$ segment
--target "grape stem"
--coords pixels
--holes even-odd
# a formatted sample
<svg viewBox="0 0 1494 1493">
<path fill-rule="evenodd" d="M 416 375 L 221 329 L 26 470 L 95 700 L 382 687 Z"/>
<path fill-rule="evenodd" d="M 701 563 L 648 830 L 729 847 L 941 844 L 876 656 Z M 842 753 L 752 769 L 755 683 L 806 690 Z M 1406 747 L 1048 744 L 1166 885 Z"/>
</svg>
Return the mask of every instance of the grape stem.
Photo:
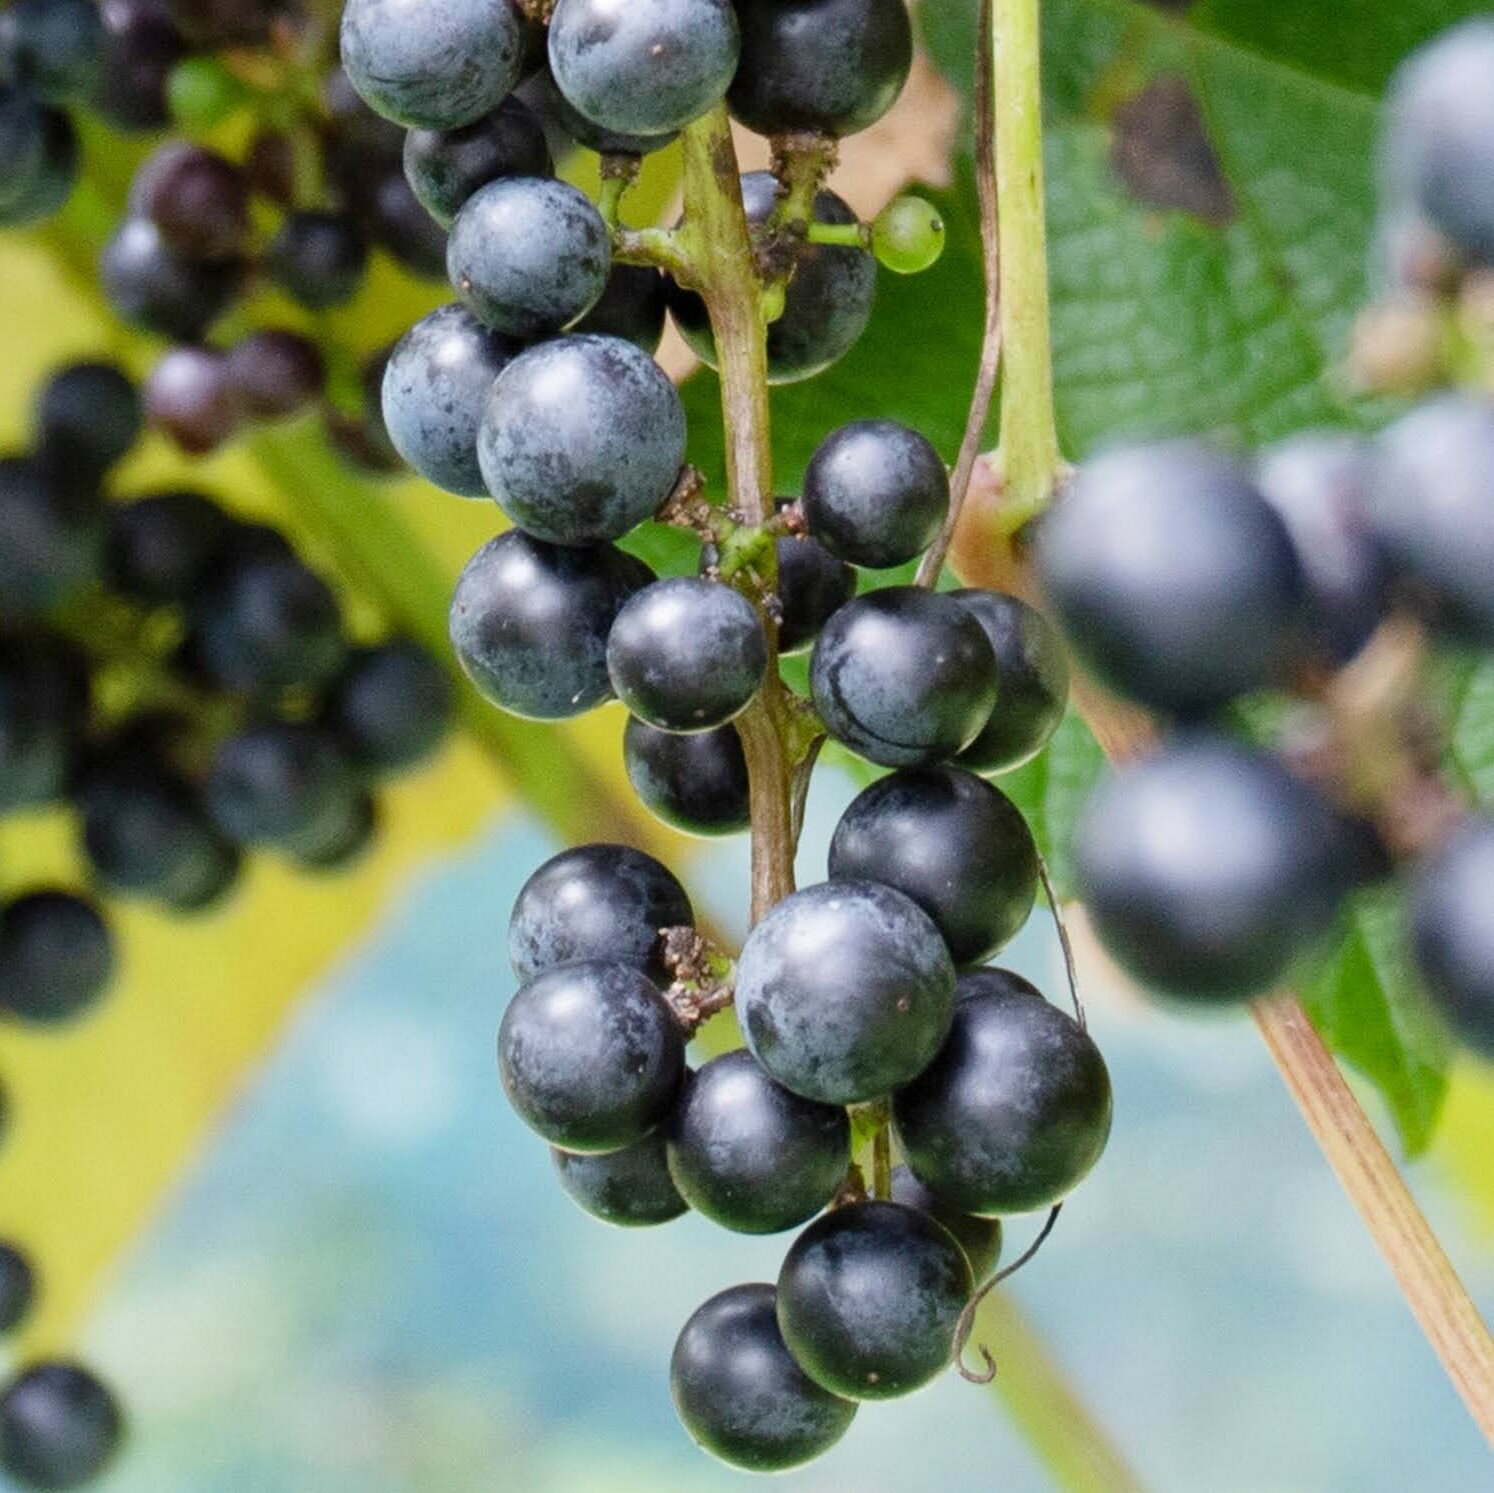
<svg viewBox="0 0 1494 1493">
<path fill-rule="evenodd" d="M 980 453 L 1001 366 L 1002 349 L 1001 230 L 996 169 L 995 41 L 993 26 L 993 0 L 980 0 L 977 35 L 982 39 L 976 57 L 974 93 L 975 162 L 985 294 L 984 328 L 977 373 L 965 429 L 951 478 L 949 511 L 939 538 L 921 559 L 915 578 L 916 584 L 931 589 L 936 586 L 960 518 Z"/>
<path fill-rule="evenodd" d="M 687 127 L 682 135 L 685 215 L 679 243 L 690 266 L 690 278 L 706 304 L 716 348 L 724 422 L 728 506 L 742 523 L 766 528 L 773 519 L 771 446 L 763 292 L 741 196 L 737 158 L 724 103 Z M 794 889 L 793 768 L 784 742 L 788 710 L 777 669 L 776 620 L 770 601 L 776 586 L 776 550 L 770 543 L 741 577 L 753 583 L 749 593 L 759 610 L 769 642 L 769 660 L 763 688 L 736 723 L 749 774 L 752 846 L 751 913 L 754 923 Z"/>
</svg>

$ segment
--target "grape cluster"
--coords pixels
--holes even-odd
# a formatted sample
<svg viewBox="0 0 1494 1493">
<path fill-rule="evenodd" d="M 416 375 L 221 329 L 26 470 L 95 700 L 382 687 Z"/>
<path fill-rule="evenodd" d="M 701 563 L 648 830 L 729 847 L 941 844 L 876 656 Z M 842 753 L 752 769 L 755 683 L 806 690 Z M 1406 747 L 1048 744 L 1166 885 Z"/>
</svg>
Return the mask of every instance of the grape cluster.
<svg viewBox="0 0 1494 1493">
<path fill-rule="evenodd" d="M 407 463 L 450 493 L 494 499 L 513 526 L 479 550 L 458 580 L 449 618 L 454 652 L 479 691 L 503 710 L 539 720 L 568 719 L 615 697 L 630 713 L 623 746 L 629 778 L 650 811 L 689 834 L 739 834 L 752 821 L 753 791 L 740 722 L 779 690 L 778 658 L 809 651 L 810 699 L 785 707 L 871 764 L 897 769 L 859 794 L 835 831 L 824 882 L 786 896 L 759 919 L 734 963 L 701 934 L 681 883 L 651 855 L 610 843 L 565 850 L 533 873 L 512 911 L 508 949 L 519 982 L 497 1037 L 501 1084 L 518 1115 L 550 1146 L 561 1185 L 591 1215 L 620 1226 L 660 1225 L 692 1209 L 726 1229 L 758 1235 L 800 1229 L 775 1285 L 740 1285 L 705 1303 L 680 1333 L 671 1371 L 679 1417 L 699 1444 L 735 1466 L 768 1472 L 810 1460 L 844 1433 L 859 1402 L 915 1391 L 952 1362 L 977 1290 L 994 1275 L 1004 1214 L 1052 1207 L 1090 1171 L 1109 1134 L 1111 1095 L 1104 1063 L 1086 1030 L 1013 973 L 983 966 L 1024 926 L 1039 888 L 1039 857 L 1022 814 L 988 779 L 1041 752 L 1065 709 L 1068 665 L 1054 629 L 1019 599 L 982 589 L 941 594 L 888 580 L 939 540 L 950 517 L 950 477 L 921 434 L 892 420 L 861 420 L 830 433 L 811 461 L 801 492 L 756 526 L 708 501 L 690 468 L 682 400 L 653 359 L 667 311 L 706 363 L 719 361 L 706 295 L 687 269 L 638 262 L 613 210 L 492 143 L 522 69 L 526 17 L 506 0 L 352 0 L 343 15 L 343 66 L 370 106 L 410 129 L 405 159 L 418 195 L 451 223 L 447 264 L 456 301 L 417 323 L 390 355 L 383 387 L 386 428 Z M 626 157 L 654 148 L 722 102 L 755 130 L 831 138 L 868 126 L 897 99 L 912 57 L 903 0 L 729 4 L 724 0 L 559 0 L 548 18 L 546 96 L 573 135 L 605 153 L 604 180 L 628 183 Z M 803 380 L 842 358 L 869 322 L 880 258 L 901 273 L 928 267 L 943 233 L 930 206 L 904 198 L 869 226 L 817 181 L 797 182 L 808 223 L 784 217 L 796 185 L 787 166 L 742 176 L 737 190 L 763 278 L 779 291 L 765 337 L 768 381 Z M 619 545 L 656 515 L 704 539 L 697 573 L 661 577 Z M 702 1020 L 732 1004 L 747 1044 L 690 1068 L 686 1044 Z M 870 1186 L 856 1154 L 873 1132 Z"/>
<path fill-rule="evenodd" d="M 42 1030 L 81 1018 L 104 997 L 118 967 L 106 901 L 143 900 L 171 914 L 189 915 L 222 905 L 239 877 L 246 854 L 262 849 L 315 872 L 346 866 L 366 846 L 376 829 L 378 782 L 428 756 L 443 736 L 451 706 L 448 676 L 423 649 L 399 637 L 356 646 L 345 633 L 336 596 L 279 531 L 239 518 L 199 491 L 167 490 L 110 501 L 110 472 L 130 452 L 143 425 L 141 395 L 113 364 L 86 361 L 58 370 L 38 392 L 31 449 L 0 460 L 0 815 L 69 805 L 90 888 L 34 885 L 0 903 L 0 1020 Z M 110 1393 L 81 1367 L 45 1362 L 28 1367 L 0 1392 L 0 1466 L 27 1487 L 73 1488 L 98 1472 L 120 1437 L 121 1419 Z M 0 1331 L 18 1325 L 32 1294 L 32 1267 L 15 1249 L 0 1245 Z"/>
<path fill-rule="evenodd" d="M 1406 665 L 1428 646 L 1445 657 L 1486 655 L 1494 645 L 1494 409 L 1482 392 L 1436 392 L 1372 439 L 1330 430 L 1301 433 L 1247 461 L 1195 441 L 1112 448 L 1081 470 L 1039 529 L 1036 552 L 1044 592 L 1076 653 L 1097 681 L 1174 728 L 1158 751 L 1116 773 L 1094 793 L 1076 833 L 1077 883 L 1101 938 L 1120 964 L 1149 987 L 1184 1000 L 1234 1003 L 1268 992 L 1324 943 L 1351 893 L 1398 878 L 1407 906 L 1407 949 L 1425 988 L 1463 1041 L 1494 1055 L 1494 939 L 1486 910 L 1494 893 L 1494 820 L 1461 804 L 1443 768 L 1442 726 L 1421 672 Z M 1494 264 L 1494 187 L 1485 167 L 1494 157 L 1494 25 L 1481 19 L 1452 30 L 1404 63 L 1392 87 L 1384 139 L 1385 233 L 1394 296 L 1445 303 L 1461 280 Z M 1252 700 L 1285 693 L 1295 700 L 1274 750 L 1243 732 Z"/>
</svg>

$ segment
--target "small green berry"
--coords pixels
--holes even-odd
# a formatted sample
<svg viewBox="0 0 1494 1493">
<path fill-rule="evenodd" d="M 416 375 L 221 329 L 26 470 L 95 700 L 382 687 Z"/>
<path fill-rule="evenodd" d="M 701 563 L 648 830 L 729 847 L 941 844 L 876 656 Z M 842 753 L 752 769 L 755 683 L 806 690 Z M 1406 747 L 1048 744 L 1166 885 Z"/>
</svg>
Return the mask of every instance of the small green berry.
<svg viewBox="0 0 1494 1493">
<path fill-rule="evenodd" d="M 942 217 L 931 203 L 915 196 L 902 196 L 891 202 L 878 216 L 872 226 L 872 248 L 877 259 L 887 269 L 900 274 L 916 274 L 928 269 L 939 259 L 944 247 L 946 232 Z"/>
<path fill-rule="evenodd" d="M 173 68 L 167 84 L 167 97 L 172 118 L 179 126 L 190 131 L 207 131 L 218 125 L 246 101 L 247 92 L 244 86 L 215 56 L 199 55 L 185 59 Z"/>
</svg>

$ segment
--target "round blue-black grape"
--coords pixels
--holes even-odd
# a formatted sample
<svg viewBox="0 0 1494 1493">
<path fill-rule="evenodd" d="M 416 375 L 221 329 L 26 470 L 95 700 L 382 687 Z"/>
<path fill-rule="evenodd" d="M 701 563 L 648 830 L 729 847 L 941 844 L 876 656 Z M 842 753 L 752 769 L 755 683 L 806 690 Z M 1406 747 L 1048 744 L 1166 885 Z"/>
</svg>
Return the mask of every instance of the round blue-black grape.
<svg viewBox="0 0 1494 1493">
<path fill-rule="evenodd" d="M 1143 706 L 1188 717 L 1208 712 L 1244 693 L 1279 683 L 1299 652 L 1304 616 L 1304 583 L 1288 529 L 1235 460 L 1200 443 L 1178 441 L 1115 449 L 1085 466 L 1040 528 L 1037 561 L 1044 590 L 1070 643 L 1104 684 Z"/>
<path fill-rule="evenodd" d="M 40 453 L 29 457 L 0 457 L 0 564 L 0 597 L 7 611 L 42 611 L 51 609 L 90 587 L 102 570 L 107 511 L 91 482 L 80 483 L 76 472 Z"/>
<path fill-rule="evenodd" d="M 188 261 L 232 258 L 243 251 L 250 226 L 250 181 L 242 168 L 218 153 L 185 140 L 173 139 L 156 149 L 138 169 L 132 182 L 126 208 L 128 215 L 148 218 L 158 227 L 169 250 Z"/>
<path fill-rule="evenodd" d="M 105 38 L 99 7 L 93 0 L 15 0 L 3 15 L 3 51 L 12 78 L 38 96 L 54 103 L 90 102 L 99 77 Z"/>
<path fill-rule="evenodd" d="M 76 185 L 80 171 L 80 147 L 77 131 L 69 115 L 60 109 L 37 105 L 27 98 L 16 107 L 33 111 L 23 124 L 25 135 L 19 154 L 5 159 L 0 177 L 0 227 L 24 227 L 51 217 L 62 208 Z"/>
<path fill-rule="evenodd" d="M 870 1101 L 909 1081 L 933 1058 L 949 1029 L 955 1000 L 955 971 L 943 938 L 929 917 L 905 895 L 876 882 L 834 881 L 806 888 L 781 901 L 751 930 L 738 960 L 736 1008 L 749 1048 L 774 1079 L 801 1096 L 831 1105 Z"/>
<path fill-rule="evenodd" d="M 189 48 L 161 0 L 110 0 L 100 8 L 106 32 L 96 102 L 100 114 L 116 128 L 126 131 L 159 130 L 171 121 L 166 90 L 171 73 Z"/>
<path fill-rule="evenodd" d="M 0 1240 L 0 1336 L 13 1331 L 27 1316 L 36 1294 L 35 1272 L 27 1256 L 16 1245 Z"/>
<path fill-rule="evenodd" d="M 479 460 L 489 490 L 508 517 L 524 531 L 554 543 L 580 545 L 619 538 L 656 511 L 674 486 L 685 452 L 686 422 L 679 394 L 655 361 L 633 344 L 614 337 L 572 334 L 530 349 L 504 368 L 495 385 L 479 431 Z"/>
<path fill-rule="evenodd" d="M 1368 493 L 1370 520 L 1408 600 L 1431 625 L 1453 641 L 1480 648 L 1494 644 L 1494 411 L 1480 397 L 1451 393 L 1431 399 L 1380 434 L 1371 459 Z"/>
<path fill-rule="evenodd" d="M 238 339 L 225 355 L 226 380 L 235 403 L 244 414 L 254 420 L 275 420 L 297 415 L 314 405 L 323 393 L 326 382 L 326 364 L 316 341 L 306 335 L 279 329 L 261 329 Z"/>
<path fill-rule="evenodd" d="M 223 688 L 251 696 L 270 698 L 295 687 L 325 685 L 335 677 L 345 658 L 346 647 L 337 600 L 325 582 L 295 557 L 253 557 L 230 564 L 195 595 L 192 610 L 194 657 L 205 673 Z"/>
<path fill-rule="evenodd" d="M 606 642 L 614 619 L 628 598 L 655 578 L 646 564 L 608 545 L 579 547 L 551 545 L 513 529 L 484 545 L 466 566 L 457 583 L 449 615 L 450 639 L 461 667 L 484 697 L 508 712 L 533 719 L 560 719 L 579 715 L 612 697 L 606 662 Z"/>
<path fill-rule="evenodd" d="M 564 136 L 579 145 L 602 155 L 643 156 L 665 148 L 677 137 L 677 131 L 643 134 L 620 132 L 607 129 L 593 122 L 574 107 L 555 84 L 547 67 L 538 80 L 538 103 L 547 121 Z"/>
<path fill-rule="evenodd" d="M 455 218 L 447 246 L 447 269 L 452 286 L 474 315 L 499 331 L 525 338 L 555 332 L 582 316 L 601 296 L 611 268 L 610 233 L 596 208 L 585 195 L 569 183 L 545 177 L 504 177 L 480 188 L 470 196 Z"/>
<path fill-rule="evenodd" d="M 239 260 L 189 262 L 171 253 L 155 224 L 146 218 L 127 218 L 103 250 L 100 262 L 100 281 L 106 297 L 120 319 L 143 330 L 186 341 L 199 340 L 239 294 L 244 282 L 244 267 Z"/>
<path fill-rule="evenodd" d="M 924 1213 L 946 1228 L 963 1250 L 977 1284 L 987 1281 L 994 1273 L 1000 1258 L 1003 1240 L 1003 1227 L 1000 1219 L 980 1217 L 961 1211 L 917 1178 L 905 1164 L 892 1169 L 890 1200 Z"/>
<path fill-rule="evenodd" d="M 744 752 L 735 728 L 729 725 L 703 732 L 681 733 L 661 730 L 631 716 L 624 733 L 624 761 L 630 783 L 643 804 L 662 821 L 687 834 L 712 837 L 744 832 L 750 825 L 750 788 Z"/>
<path fill-rule="evenodd" d="M 804 478 L 802 506 L 810 534 L 835 556 L 861 567 L 884 568 L 902 564 L 925 551 L 939 535 L 948 512 L 950 493 L 948 473 L 935 448 L 921 433 L 892 420 L 870 419 L 844 425 L 823 440 L 812 457 Z"/>
<path fill-rule="evenodd" d="M 317 834 L 321 826 L 344 816 L 359 790 L 351 766 L 332 735 L 319 726 L 293 721 L 268 721 L 246 727 L 223 740 L 214 758 L 207 780 L 207 799 L 215 823 L 238 845 L 268 845 L 290 849 Z"/>
<path fill-rule="evenodd" d="M 198 787 L 179 772 L 147 751 L 127 749 L 92 765 L 78 796 L 84 852 L 98 880 L 115 895 L 152 899 L 178 911 L 200 910 L 221 899 L 235 881 L 240 865 L 238 852 L 212 820 Z"/>
<path fill-rule="evenodd" d="M 859 755 L 885 766 L 919 766 L 954 757 L 976 738 L 998 703 L 995 655 L 978 621 L 954 599 L 913 587 L 891 587 L 861 595 L 838 610 L 827 622 L 815 643 L 811 663 L 811 687 L 815 705 L 829 734 Z"/>
<path fill-rule="evenodd" d="M 566 962 L 603 959 L 636 967 L 663 985 L 670 978 L 663 965 L 659 934 L 666 928 L 694 925 L 693 911 L 687 893 L 668 868 L 644 852 L 622 845 L 589 844 L 562 851 L 535 871 L 521 890 L 512 911 L 508 937 L 509 958 L 519 979 L 524 981 Z"/>
<path fill-rule="evenodd" d="M 450 725 L 453 711 L 453 690 L 445 670 L 431 654 L 410 639 L 396 638 L 353 652 L 333 688 L 325 709 L 325 721 L 353 763 L 367 772 L 388 773 L 409 767 L 428 757 L 442 741 Z"/>
<path fill-rule="evenodd" d="M 638 1141 L 665 1118 L 678 1093 L 684 1072 L 684 1035 L 671 1009 L 646 973 L 627 965 L 603 960 L 585 960 L 551 968 L 522 986 L 505 1010 L 498 1037 L 499 1068 L 504 1090 L 520 1119 L 553 1145 L 572 1152 L 605 1154 Z"/>
<path fill-rule="evenodd" d="M 324 211 L 301 210 L 288 216 L 266 251 L 265 267 L 269 277 L 297 303 L 311 310 L 325 310 L 347 304 L 361 288 L 368 268 L 368 243 L 356 222 L 346 215 Z"/>
<path fill-rule="evenodd" d="M 805 1374 L 785 1345 L 777 1321 L 774 1286 L 747 1283 L 723 1291 L 697 1309 L 680 1333 L 671 1358 L 671 1391 L 679 1418 L 692 1439 L 708 1453 L 730 1466 L 749 1472 L 779 1472 L 803 1465 L 828 1451 L 847 1431 L 858 1407 L 855 1403 L 824 1390 Z"/>
<path fill-rule="evenodd" d="M 51 1490 L 74 1489 L 94 1480 L 113 1459 L 124 1436 L 124 1417 L 111 1391 L 94 1373 L 77 1364 L 60 1361 L 42 1361 L 23 1369 L 0 1392 L 0 1468 L 24 1487 Z"/>
<path fill-rule="evenodd" d="M 713 729 L 728 722 L 748 706 L 765 678 L 768 656 L 766 633 L 755 609 L 742 594 L 723 584 L 695 577 L 676 577 L 656 582 L 632 596 L 615 619 L 607 646 L 608 671 L 615 693 L 636 716 L 663 730 L 687 732 Z"/>
<path fill-rule="evenodd" d="M 415 324 L 398 343 L 385 366 L 382 389 L 384 424 L 397 451 L 421 476 L 446 491 L 469 497 L 487 496 L 477 453 L 479 423 L 498 374 L 521 350 L 518 342 L 485 326 L 462 305 L 452 304 L 434 311 Z"/>
<path fill-rule="evenodd" d="M 624 338 L 650 355 L 656 352 L 663 337 L 668 301 L 667 283 L 663 275 L 653 267 L 614 262 L 606 285 L 600 297 L 574 327 L 573 332 Z"/>
<path fill-rule="evenodd" d="M 785 293 L 782 313 L 767 329 L 768 376 L 771 384 L 788 384 L 813 377 L 844 357 L 859 339 L 870 319 L 876 289 L 877 263 L 870 251 L 852 246 L 806 244 L 799 249 Z M 716 367 L 714 340 L 704 302 L 695 292 L 671 286 L 670 311 L 685 340 L 708 366 Z M 777 180 L 768 171 L 743 174 L 740 185 L 748 220 L 755 228 L 767 223 L 778 202 Z M 848 225 L 858 221 L 855 212 L 836 194 L 827 190 L 815 194 L 814 221 L 825 224 Z"/>
<path fill-rule="evenodd" d="M 1008 798 L 981 778 L 954 766 L 900 769 L 865 788 L 845 811 L 833 835 L 829 855 L 829 875 L 836 880 L 876 881 L 893 887 L 916 902 L 939 928 L 957 965 L 978 964 L 1009 942 L 1026 922 L 1035 901 L 1038 881 L 1037 850 L 1025 820 Z"/>
<path fill-rule="evenodd" d="M 1457 1036 L 1473 1050 L 1486 1058 L 1494 1056 L 1494 933 L 1489 912 L 1494 894 L 1494 822 L 1485 816 L 1470 816 L 1416 868 L 1410 884 L 1410 935 L 1414 964 L 1420 979 Z"/>
<path fill-rule="evenodd" d="M 808 1100 L 778 1085 L 748 1052 L 739 1050 L 713 1058 L 689 1078 L 667 1124 L 668 1166 L 681 1195 L 703 1216 L 732 1231 L 758 1235 L 778 1232 L 803 1222 L 825 1208 L 845 1181 L 851 1158 L 849 1121 L 844 1108 Z"/>
<path fill-rule="evenodd" d="M 89 660 L 83 652 L 63 638 L 32 632 L 0 640 L 0 812 L 47 803 L 61 796 L 67 788 L 89 725 L 91 694 Z"/>
<path fill-rule="evenodd" d="M 973 1271 L 963 1250 L 946 1228 L 921 1211 L 891 1201 L 867 1201 L 839 1207 L 805 1229 L 786 1255 L 777 1283 L 777 1318 L 786 1346 L 810 1378 L 830 1392 L 860 1401 L 894 1398 L 923 1387 L 951 1364 L 957 1323 L 974 1289 Z"/>
<path fill-rule="evenodd" d="M 863 130 L 883 116 L 897 100 L 909 75 L 913 57 L 912 28 L 904 0 L 737 0 L 742 36 L 741 61 L 727 99 L 734 116 L 754 131 L 770 136 L 801 131 L 843 136 Z"/>
<path fill-rule="evenodd" d="M 341 58 L 346 75 L 363 100 L 380 115 L 410 128 L 453 129 L 470 123 L 496 107 L 518 82 L 524 58 L 527 27 L 513 0 L 348 0 L 341 21 Z"/>
<path fill-rule="evenodd" d="M 144 431 L 140 396 L 132 380 L 117 366 L 108 362 L 86 361 L 69 364 L 51 375 L 41 389 L 36 400 L 34 422 L 36 444 L 42 452 L 97 479 L 128 453 Z"/>
<path fill-rule="evenodd" d="M 1105 1147 L 1111 1126 L 1112 1096 L 1107 1068 L 1094 1042 L 1072 1017 L 1047 1002 L 1028 982 L 1004 970 L 984 968 L 961 975 L 953 1025 L 946 1043 L 926 1070 L 893 1097 L 893 1121 L 899 1145 L 912 1172 L 949 1205 L 976 1216 L 1026 1212 L 1052 1205 L 1070 1192 L 1091 1170 Z"/>
<path fill-rule="evenodd" d="M 974 617 L 984 632 L 996 659 L 997 701 L 990 717 L 973 742 L 958 755 L 958 765 L 989 775 L 1007 772 L 1027 763 L 1046 746 L 1063 718 L 1069 691 L 1069 669 L 1066 649 L 1057 630 L 1041 612 L 1015 597 L 987 589 L 971 588 L 948 593 Z"/>
<path fill-rule="evenodd" d="M 48 1025 L 73 1020 L 95 1005 L 110 984 L 116 965 L 114 942 L 108 926 L 94 905 L 73 893 L 44 888 L 21 895 L 0 907 L 0 1013 L 28 1023 Z"/>
<path fill-rule="evenodd" d="M 226 514 L 214 501 L 194 491 L 178 490 L 153 494 L 110 506 L 105 556 L 106 575 L 111 587 L 151 606 L 186 601 L 223 555 L 234 531 Z"/>
<path fill-rule="evenodd" d="M 1331 663 L 1347 661 L 1363 646 L 1383 616 L 1388 598 L 1389 566 L 1367 514 L 1365 493 L 1370 474 L 1366 448 L 1360 440 L 1343 432 L 1327 431 L 1299 434 L 1262 453 L 1257 466 L 1259 491 L 1287 525 L 1301 567 L 1306 591 L 1307 627 L 1311 648 Z"/>
<path fill-rule="evenodd" d="M 739 43 L 737 19 L 731 0 L 569 0 L 558 0 L 550 21 L 548 47 L 550 70 L 558 88 L 577 111 L 604 129 L 634 135 L 658 135 L 683 128 L 724 97 L 737 66 Z"/>
<path fill-rule="evenodd" d="M 1341 864 L 1348 848 L 1340 825 L 1324 801 L 1274 759 L 1231 741 L 1204 736 L 1179 738 L 1151 757 L 1118 770 L 1094 791 L 1077 825 L 1074 854 L 1077 886 L 1101 941 L 1127 973 L 1158 992 L 1193 1001 L 1224 1003 L 1246 1001 L 1267 991 L 1331 926 L 1350 877 Z"/>
<path fill-rule="evenodd" d="M 446 229 L 429 215 L 416 196 L 401 167 L 397 164 L 388 170 L 368 180 L 354 195 L 354 206 L 366 231 L 400 266 L 419 279 L 438 283 L 446 279 L 448 234 Z"/>
<path fill-rule="evenodd" d="M 1396 72 L 1388 94 L 1381 151 L 1384 174 L 1394 202 L 1411 205 L 1474 262 L 1484 266 L 1494 261 L 1494 26 L 1487 17 L 1478 17 L 1448 30 L 1411 55 Z"/>
<path fill-rule="evenodd" d="M 367 788 L 359 788 L 333 802 L 325 813 L 283 847 L 297 866 L 316 872 L 331 872 L 343 870 L 357 860 L 372 844 L 378 829 L 379 817 L 377 800 Z"/>
<path fill-rule="evenodd" d="M 688 1204 L 676 1189 L 667 1167 L 665 1141 L 657 1131 L 617 1151 L 600 1154 L 575 1154 L 552 1147 L 552 1160 L 564 1191 L 586 1212 L 603 1221 L 621 1227 L 647 1227 L 666 1223 L 688 1211 Z"/>
<path fill-rule="evenodd" d="M 535 113 L 516 98 L 507 98 L 494 110 L 470 124 L 453 130 L 411 130 L 405 139 L 402 158 L 405 175 L 417 199 L 435 221 L 448 230 L 463 205 L 480 188 L 500 178 L 517 177 L 541 178 L 552 174 L 553 164 L 543 128 Z"/>
<path fill-rule="evenodd" d="M 154 364 L 142 389 L 148 423 L 169 436 L 182 451 L 199 457 L 215 451 L 235 433 L 243 413 L 232 383 L 226 354 L 215 348 L 184 344 L 168 349 Z"/>
</svg>

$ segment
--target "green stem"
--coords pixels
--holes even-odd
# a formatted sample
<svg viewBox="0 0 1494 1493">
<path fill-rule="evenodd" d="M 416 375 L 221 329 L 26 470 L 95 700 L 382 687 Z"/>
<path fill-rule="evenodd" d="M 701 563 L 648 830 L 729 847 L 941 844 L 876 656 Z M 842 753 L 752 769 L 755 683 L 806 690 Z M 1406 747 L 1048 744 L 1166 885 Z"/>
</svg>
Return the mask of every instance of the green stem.
<svg viewBox="0 0 1494 1493">
<path fill-rule="evenodd" d="M 773 516 L 770 425 L 763 295 L 740 191 L 738 164 L 724 104 L 686 128 L 682 138 L 686 220 L 681 235 L 694 282 L 706 303 L 716 348 L 724 425 L 728 503 L 734 518 L 748 525 L 767 525 Z M 769 661 L 764 687 L 736 724 L 748 766 L 752 825 L 752 916 L 755 921 L 794 890 L 793 859 L 792 771 L 780 726 L 785 706 L 776 658 L 776 626 L 764 600 L 776 583 L 776 552 L 768 545 L 753 570 L 759 581 L 755 597 L 769 638 Z"/>
<path fill-rule="evenodd" d="M 995 143 L 996 175 L 1000 238 L 1000 299 L 1004 366 L 1000 442 L 1005 484 L 1004 519 L 1014 529 L 1041 511 L 1051 497 L 1062 468 L 1055 423 L 1043 174 L 1040 57 L 1040 0 L 995 0 L 994 78 L 999 120 Z"/>
<path fill-rule="evenodd" d="M 864 223 L 839 224 L 812 222 L 807 227 L 806 236 L 809 243 L 869 249 L 871 245 L 871 227 Z"/>
</svg>

